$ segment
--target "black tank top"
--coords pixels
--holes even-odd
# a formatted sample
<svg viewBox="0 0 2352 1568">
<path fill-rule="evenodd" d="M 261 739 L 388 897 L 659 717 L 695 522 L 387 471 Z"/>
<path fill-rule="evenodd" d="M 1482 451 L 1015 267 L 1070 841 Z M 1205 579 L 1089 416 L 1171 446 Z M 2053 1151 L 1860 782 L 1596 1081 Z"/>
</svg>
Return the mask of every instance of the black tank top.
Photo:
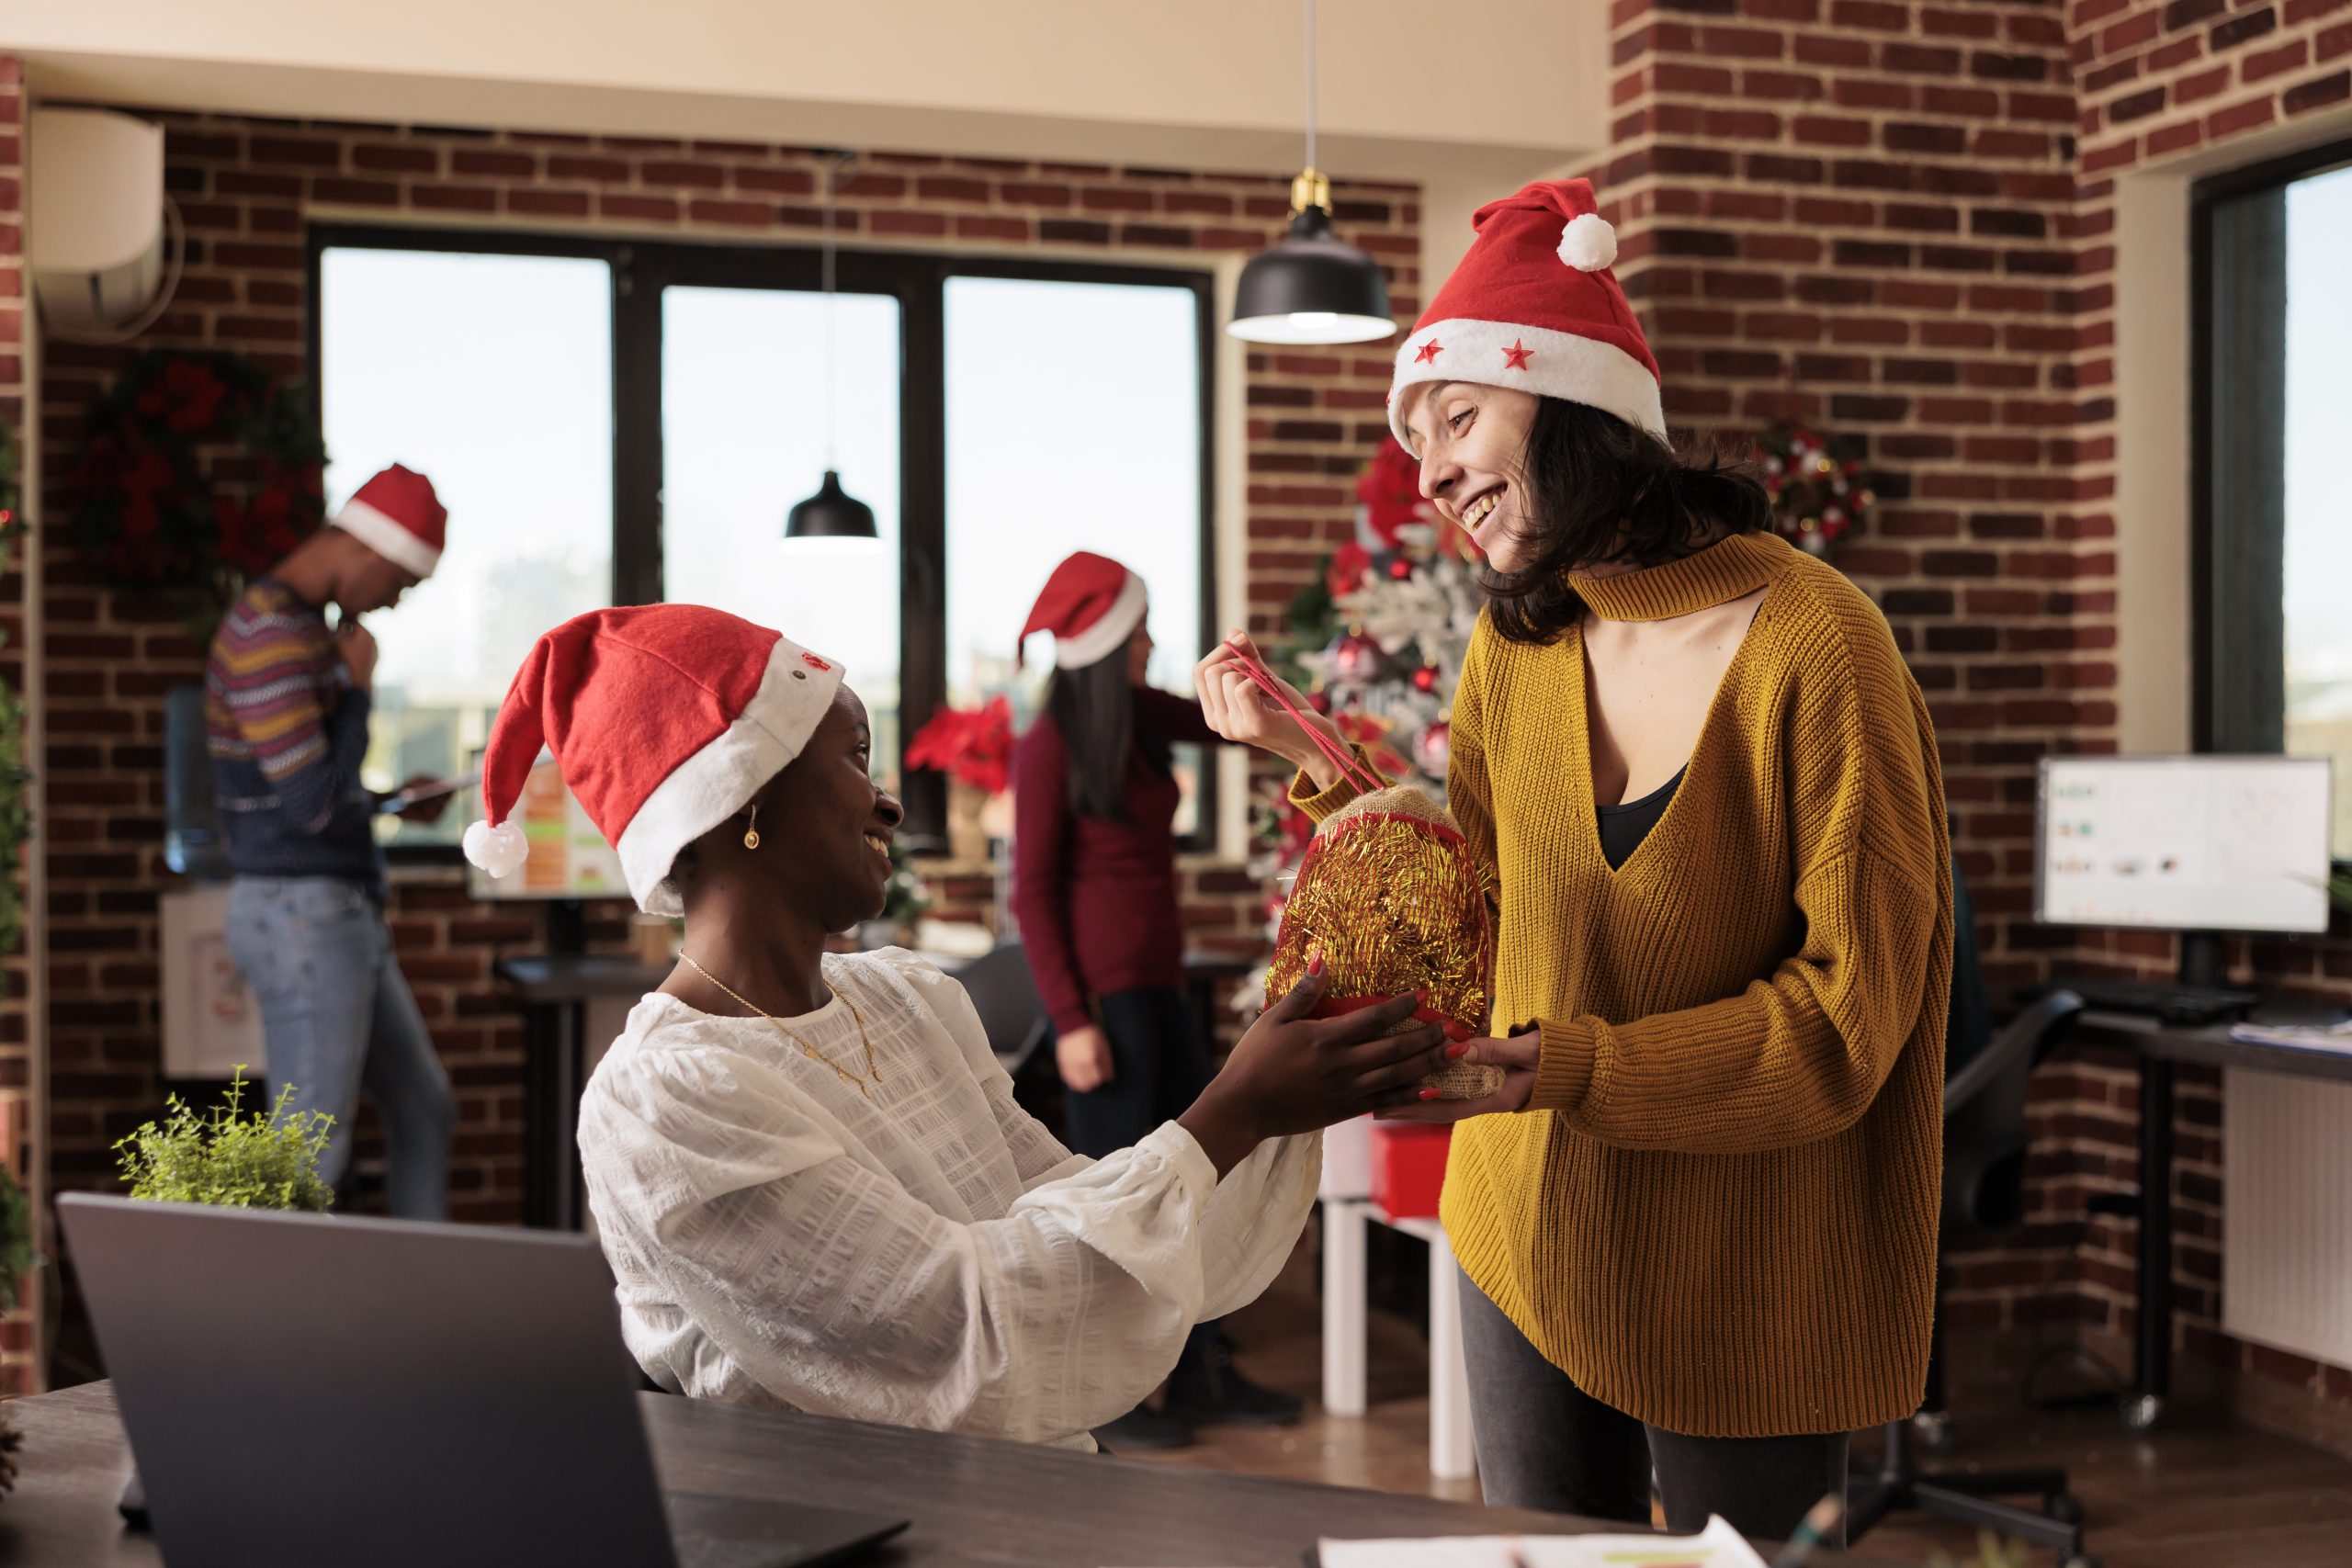
<svg viewBox="0 0 2352 1568">
<path fill-rule="evenodd" d="M 1669 806 L 1687 771 L 1687 765 L 1657 790 L 1638 800 L 1598 807 L 1600 836 L 1606 861 L 1612 871 L 1620 869 L 1641 844 Z"/>
</svg>

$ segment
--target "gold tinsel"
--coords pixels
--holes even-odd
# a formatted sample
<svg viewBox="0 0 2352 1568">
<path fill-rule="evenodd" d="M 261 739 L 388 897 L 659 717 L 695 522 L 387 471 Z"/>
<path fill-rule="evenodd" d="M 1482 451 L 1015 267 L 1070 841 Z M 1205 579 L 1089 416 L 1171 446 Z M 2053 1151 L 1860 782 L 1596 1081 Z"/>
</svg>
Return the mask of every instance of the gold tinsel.
<svg viewBox="0 0 2352 1568">
<path fill-rule="evenodd" d="M 1396 785 L 1362 796 L 1321 824 L 1304 859 L 1283 911 L 1265 986 L 1270 1003 L 1301 980 L 1314 952 L 1323 954 L 1330 982 L 1324 1007 L 1426 990 L 1429 1007 L 1464 1032 L 1476 1036 L 1487 1029 L 1493 948 L 1486 881 L 1449 815 L 1412 785 Z M 1425 1078 L 1447 1099 L 1481 1099 L 1501 1087 L 1501 1068 L 1462 1062 Z"/>
</svg>

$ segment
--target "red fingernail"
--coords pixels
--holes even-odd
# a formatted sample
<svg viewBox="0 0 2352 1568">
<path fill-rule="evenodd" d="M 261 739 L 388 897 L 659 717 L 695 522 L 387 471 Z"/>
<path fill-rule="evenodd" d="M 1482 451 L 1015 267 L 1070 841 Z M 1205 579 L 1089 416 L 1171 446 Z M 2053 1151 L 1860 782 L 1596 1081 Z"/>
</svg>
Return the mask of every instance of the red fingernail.
<svg viewBox="0 0 2352 1568">
<path fill-rule="evenodd" d="M 1323 956 L 1319 949 L 1310 949 L 1308 973 L 1319 975 L 1325 968 Z"/>
<path fill-rule="evenodd" d="M 1446 1047 L 1445 1054 L 1450 1060 L 1458 1061 L 1467 1055 L 1470 1047 L 1467 1042 L 1450 1044 Z"/>
<path fill-rule="evenodd" d="M 1442 1098 L 1442 1090 L 1434 1087 L 1428 1087 L 1419 1090 L 1418 1098 L 1424 1102 L 1432 1101 Z"/>
</svg>

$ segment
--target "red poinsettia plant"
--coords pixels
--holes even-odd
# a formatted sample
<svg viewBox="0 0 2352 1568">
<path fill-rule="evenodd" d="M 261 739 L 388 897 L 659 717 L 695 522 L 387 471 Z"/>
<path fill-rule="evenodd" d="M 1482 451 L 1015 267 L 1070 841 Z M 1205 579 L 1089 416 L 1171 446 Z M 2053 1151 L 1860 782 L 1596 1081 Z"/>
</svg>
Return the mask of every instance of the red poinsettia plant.
<svg viewBox="0 0 2352 1568">
<path fill-rule="evenodd" d="M 1402 548 L 1402 529 L 1410 524 L 1427 525 L 1436 529 L 1436 549 L 1463 561 L 1477 559 L 1477 551 L 1465 532 L 1442 517 L 1420 492 L 1419 464 L 1392 437 L 1386 437 L 1359 475 L 1356 484 L 1360 539 L 1368 536 L 1384 554 Z"/>
<path fill-rule="evenodd" d="M 84 547 L 119 581 L 187 591 L 225 606 L 247 577 L 268 570 L 324 523 L 324 445 L 300 398 L 252 362 L 228 353 L 158 350 L 133 358 L 93 412 L 89 440 L 75 469 L 76 525 Z"/>
<path fill-rule="evenodd" d="M 973 710 L 941 706 L 910 740 L 906 753 L 907 765 L 943 773 L 991 796 L 1008 787 L 1013 739 L 1012 710 L 1008 697 L 1000 695 Z"/>
</svg>

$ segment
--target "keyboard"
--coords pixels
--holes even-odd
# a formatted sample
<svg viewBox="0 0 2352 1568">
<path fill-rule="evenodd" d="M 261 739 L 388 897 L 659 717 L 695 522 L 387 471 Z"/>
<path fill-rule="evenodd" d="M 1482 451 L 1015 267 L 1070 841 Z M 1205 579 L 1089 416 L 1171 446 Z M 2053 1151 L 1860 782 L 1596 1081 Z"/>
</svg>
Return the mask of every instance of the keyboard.
<svg viewBox="0 0 2352 1568">
<path fill-rule="evenodd" d="M 2257 992 L 2219 987 L 2194 987 L 2170 983 L 2090 976 L 2053 977 L 2050 989 L 2064 988 L 2081 996 L 2087 1009 L 2152 1015 L 2172 1024 L 2206 1025 L 2238 1019 L 2254 1010 L 2262 998 Z"/>
</svg>

